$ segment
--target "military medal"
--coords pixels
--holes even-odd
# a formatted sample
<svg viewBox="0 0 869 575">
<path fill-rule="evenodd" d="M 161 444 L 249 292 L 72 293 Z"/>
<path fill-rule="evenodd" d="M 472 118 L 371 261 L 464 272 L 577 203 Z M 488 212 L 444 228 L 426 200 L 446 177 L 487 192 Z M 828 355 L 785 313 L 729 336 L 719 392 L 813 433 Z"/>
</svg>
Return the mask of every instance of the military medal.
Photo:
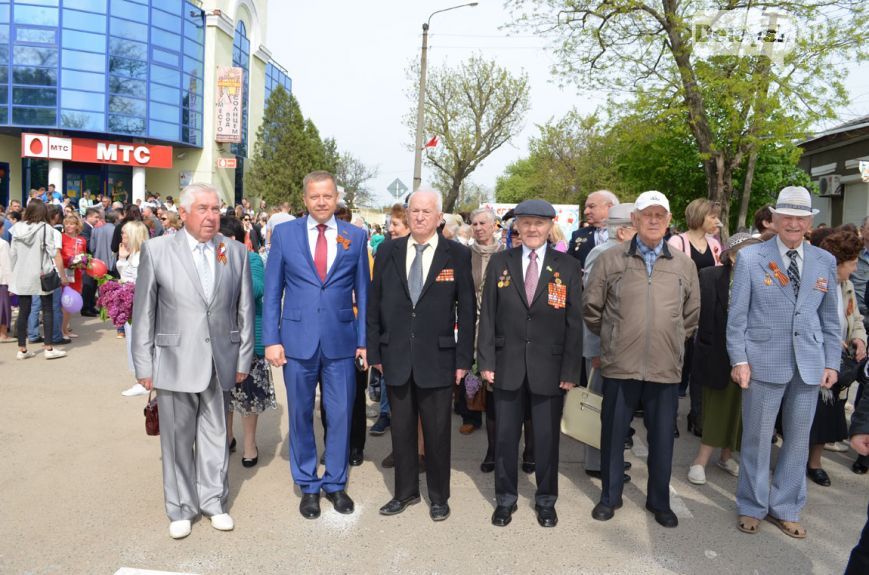
<svg viewBox="0 0 869 575">
<path fill-rule="evenodd" d="M 497 284 L 499 288 L 509 287 L 511 279 L 508 270 L 504 268 Z"/>
<path fill-rule="evenodd" d="M 764 284 L 768 286 L 772 285 L 772 281 L 771 277 L 767 274 L 766 273 L 764 280 Z"/>
</svg>

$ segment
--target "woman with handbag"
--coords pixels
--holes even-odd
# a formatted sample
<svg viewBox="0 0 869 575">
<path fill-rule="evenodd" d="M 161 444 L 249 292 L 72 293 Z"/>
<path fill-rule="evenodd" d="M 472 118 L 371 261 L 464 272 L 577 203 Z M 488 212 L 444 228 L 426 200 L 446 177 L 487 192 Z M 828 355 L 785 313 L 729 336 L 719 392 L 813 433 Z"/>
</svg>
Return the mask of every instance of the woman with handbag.
<svg viewBox="0 0 869 575">
<path fill-rule="evenodd" d="M 27 323 L 34 296 L 40 296 L 42 305 L 44 334 L 44 354 L 47 360 L 65 357 L 67 352 L 59 349 L 54 349 L 51 343 L 54 324 L 52 293 L 62 285 L 67 283 L 64 267 L 55 232 L 48 223 L 47 208 L 42 201 L 33 199 L 29 202 L 21 221 L 14 225 L 10 232 L 12 239 L 10 253 L 12 272 L 9 290 L 19 296 L 19 312 L 16 325 L 18 344 L 17 360 L 33 358 L 37 353 L 27 350 Z"/>
<path fill-rule="evenodd" d="M 858 257 L 863 247 L 862 242 L 856 232 L 849 229 L 838 229 L 820 242 L 820 247 L 834 255 L 837 263 L 837 276 L 840 290 L 839 311 L 843 350 L 842 363 L 837 383 L 829 390 L 821 388 L 810 436 L 810 449 L 806 473 L 809 479 L 821 486 L 831 486 L 830 478 L 822 467 L 821 459 L 825 444 L 842 441 L 848 439 L 848 429 L 845 414 L 845 405 L 850 384 L 855 380 L 858 368 L 866 357 L 866 344 L 867 336 L 863 323 L 863 319 L 858 309 L 853 285 L 848 277 L 855 271 Z"/>
<path fill-rule="evenodd" d="M 64 216 L 61 252 L 70 288 L 81 294 L 83 283 L 83 270 L 87 263 L 87 242 L 85 237 L 81 235 L 83 224 L 79 216 L 74 214 Z M 77 338 L 70 325 L 72 314 L 63 310 L 62 333 L 65 338 Z"/>
</svg>

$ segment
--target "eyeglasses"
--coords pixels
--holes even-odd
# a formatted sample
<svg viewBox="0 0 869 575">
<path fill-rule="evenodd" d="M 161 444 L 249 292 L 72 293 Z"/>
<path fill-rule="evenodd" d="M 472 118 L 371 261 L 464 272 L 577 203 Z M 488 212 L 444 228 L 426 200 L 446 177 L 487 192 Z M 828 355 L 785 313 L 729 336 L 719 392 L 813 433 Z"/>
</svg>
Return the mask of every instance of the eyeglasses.
<svg viewBox="0 0 869 575">
<path fill-rule="evenodd" d="M 161 217 L 160 220 L 162 221 L 166 221 L 169 219 L 166 217 Z"/>
<path fill-rule="evenodd" d="M 252 221 L 249 219 L 251 218 L 243 218 L 243 221 L 248 222 Z"/>
</svg>

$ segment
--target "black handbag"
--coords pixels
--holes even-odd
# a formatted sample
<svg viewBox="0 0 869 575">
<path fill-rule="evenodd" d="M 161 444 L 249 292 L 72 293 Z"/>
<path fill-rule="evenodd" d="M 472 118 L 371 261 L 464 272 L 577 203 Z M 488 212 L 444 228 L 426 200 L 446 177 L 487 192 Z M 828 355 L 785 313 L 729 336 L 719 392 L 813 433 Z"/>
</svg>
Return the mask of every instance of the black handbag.
<svg viewBox="0 0 869 575">
<path fill-rule="evenodd" d="M 60 288 L 62 284 L 61 279 L 53 264 L 50 271 L 41 273 L 40 278 L 42 292 L 50 293 Z M 47 255 L 45 251 L 46 245 L 45 237 L 47 224 L 44 224 L 43 231 L 43 247 L 42 252 L 43 256 Z"/>
<path fill-rule="evenodd" d="M 857 361 L 849 350 L 843 350 L 842 352 L 840 368 L 836 385 L 841 389 L 848 386 L 856 380 L 865 364 L 865 360 L 861 362 Z"/>
</svg>

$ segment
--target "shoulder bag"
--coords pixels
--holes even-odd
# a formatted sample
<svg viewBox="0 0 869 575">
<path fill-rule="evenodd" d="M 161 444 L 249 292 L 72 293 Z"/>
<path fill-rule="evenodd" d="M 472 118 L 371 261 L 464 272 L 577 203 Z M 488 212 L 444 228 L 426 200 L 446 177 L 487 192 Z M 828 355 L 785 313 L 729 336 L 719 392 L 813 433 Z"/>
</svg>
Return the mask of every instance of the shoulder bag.
<svg viewBox="0 0 869 575">
<path fill-rule="evenodd" d="M 46 272 L 46 265 L 42 266 L 42 272 L 40 276 L 41 288 L 43 292 L 51 293 L 60 288 L 62 284 L 61 279 L 51 259 L 46 252 L 46 230 L 47 224 L 43 224 L 42 256 L 43 260 L 48 256 L 50 270 Z"/>
</svg>

